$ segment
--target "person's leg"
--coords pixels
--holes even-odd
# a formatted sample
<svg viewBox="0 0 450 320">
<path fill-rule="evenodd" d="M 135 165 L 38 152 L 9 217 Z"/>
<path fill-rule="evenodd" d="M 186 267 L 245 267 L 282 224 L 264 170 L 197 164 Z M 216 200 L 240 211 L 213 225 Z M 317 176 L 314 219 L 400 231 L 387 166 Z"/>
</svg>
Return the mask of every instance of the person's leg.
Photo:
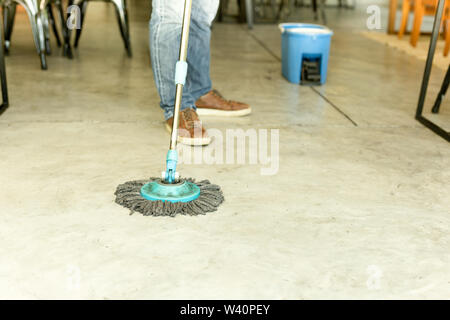
<svg viewBox="0 0 450 320">
<path fill-rule="evenodd" d="M 181 110 L 196 109 L 208 115 L 233 116 L 241 116 L 249 114 L 251 110 L 247 104 L 226 100 L 211 89 L 210 68 L 210 46 L 211 24 L 217 12 L 219 0 L 194 0 L 193 2 L 189 42 L 187 57 L 188 67 L 187 77 L 183 92 Z M 152 65 L 155 81 L 161 100 L 160 104 L 164 111 L 165 120 L 170 119 L 173 115 L 175 92 L 174 76 L 175 70 L 175 64 L 178 59 L 184 4 L 184 0 L 153 0 L 153 7 L 150 25 L 150 45 Z"/>
<path fill-rule="evenodd" d="M 227 100 L 215 90 L 212 90 L 212 85 L 210 77 L 210 48 L 211 24 L 217 12 L 219 4 L 219 0 L 197 0 L 193 2 L 191 27 L 190 34 L 188 56 L 187 60 L 189 65 L 186 88 L 190 94 L 194 99 L 196 112 L 200 115 L 239 116 L 247 115 L 251 113 L 251 108 L 246 104 L 234 101 Z"/>
<path fill-rule="evenodd" d="M 210 91 L 211 91 L 212 87 L 210 76 L 210 48 L 211 26 L 212 22 L 216 15 L 219 5 L 219 0 L 194 0 L 192 6 L 192 15 L 190 31 L 188 52 L 187 59 L 189 65 L 186 85 L 186 89 L 194 99 L 194 101 Z"/>
<path fill-rule="evenodd" d="M 160 105 L 164 112 L 164 116 L 166 120 L 173 116 L 173 112 L 175 96 L 175 86 L 174 81 L 175 69 L 175 65 L 178 59 L 184 4 L 184 0 L 152 0 L 152 13 L 150 23 L 150 47 L 152 67 L 156 85 L 161 100 Z M 195 108 L 195 100 L 188 88 L 183 91 L 181 110 L 189 108 Z M 188 73 L 192 71 L 190 67 Z"/>
</svg>

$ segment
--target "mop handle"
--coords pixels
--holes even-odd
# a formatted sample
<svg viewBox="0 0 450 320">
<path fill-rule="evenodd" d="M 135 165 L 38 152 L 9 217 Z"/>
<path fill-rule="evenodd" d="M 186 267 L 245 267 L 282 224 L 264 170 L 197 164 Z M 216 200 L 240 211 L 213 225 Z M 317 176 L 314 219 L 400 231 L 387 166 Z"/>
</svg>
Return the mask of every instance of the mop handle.
<svg viewBox="0 0 450 320">
<path fill-rule="evenodd" d="M 170 145 L 169 150 L 176 150 L 178 132 L 179 116 L 182 97 L 183 87 L 184 86 L 187 72 L 187 64 L 186 60 L 187 56 L 188 44 L 189 32 L 191 16 L 192 0 L 185 0 L 183 18 L 181 34 L 181 40 L 179 54 L 179 59 L 176 64 L 175 73 L 176 94 L 175 96 L 174 115 L 171 136 Z"/>
</svg>

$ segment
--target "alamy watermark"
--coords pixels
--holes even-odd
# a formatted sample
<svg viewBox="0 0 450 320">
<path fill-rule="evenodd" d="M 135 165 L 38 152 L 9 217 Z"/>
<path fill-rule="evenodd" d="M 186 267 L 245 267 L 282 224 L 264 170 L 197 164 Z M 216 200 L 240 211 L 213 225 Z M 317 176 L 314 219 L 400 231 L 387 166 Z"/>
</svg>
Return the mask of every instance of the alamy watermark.
<svg viewBox="0 0 450 320">
<path fill-rule="evenodd" d="M 66 282 L 66 286 L 68 291 L 76 291 L 80 289 L 81 279 L 81 271 L 80 269 L 77 265 L 69 264 L 66 267 L 66 275 L 67 273 Z"/>
<path fill-rule="evenodd" d="M 206 164 L 210 165 L 233 164 L 239 164 L 260 165 L 260 175 L 275 175 L 279 169 L 279 129 L 226 129 L 224 135 L 223 131 L 216 129 L 208 129 L 208 134 L 212 139 L 211 144 L 206 147 L 192 147 L 181 144 L 178 145 L 180 163 L 189 164 Z M 194 136 L 201 136 L 201 129 L 196 129 L 200 132 L 194 134 Z M 179 135 L 183 135 L 183 129 L 179 129 Z"/>
<path fill-rule="evenodd" d="M 382 28 L 381 25 L 381 8 L 377 5 L 369 5 L 366 11 L 369 16 L 366 22 L 366 25 L 369 30 L 379 30 Z"/>
<path fill-rule="evenodd" d="M 375 265 L 369 265 L 366 270 L 368 277 L 366 283 L 367 288 L 370 290 L 379 290 L 381 287 L 381 280 L 383 276 L 383 272 L 381 268 L 379 266 Z"/>
<path fill-rule="evenodd" d="M 77 29 L 81 29 L 81 10 L 79 6 L 77 5 L 72 5 L 67 8 L 67 13 L 68 15 L 66 23 L 68 29 L 71 30 Z"/>
</svg>

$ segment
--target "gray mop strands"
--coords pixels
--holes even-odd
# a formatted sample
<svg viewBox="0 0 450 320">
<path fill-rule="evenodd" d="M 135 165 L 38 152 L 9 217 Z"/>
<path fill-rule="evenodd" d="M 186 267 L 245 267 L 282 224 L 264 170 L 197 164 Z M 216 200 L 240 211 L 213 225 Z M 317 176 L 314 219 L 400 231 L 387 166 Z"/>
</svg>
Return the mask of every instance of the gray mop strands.
<svg viewBox="0 0 450 320">
<path fill-rule="evenodd" d="M 185 215 L 202 215 L 211 212 L 216 211 L 218 207 L 224 200 L 223 194 L 219 186 L 211 183 L 207 180 L 196 182 L 192 178 L 184 179 L 196 184 L 200 189 L 200 194 L 197 199 L 187 202 L 177 202 L 177 203 L 158 201 L 151 201 L 142 197 L 140 193 L 142 187 L 149 182 L 158 180 L 158 178 L 151 178 L 147 180 L 139 180 L 127 182 L 118 186 L 115 193 L 116 197 L 116 203 L 131 210 L 130 214 L 137 211 L 145 216 L 169 216 L 173 217 L 178 214 Z"/>
</svg>

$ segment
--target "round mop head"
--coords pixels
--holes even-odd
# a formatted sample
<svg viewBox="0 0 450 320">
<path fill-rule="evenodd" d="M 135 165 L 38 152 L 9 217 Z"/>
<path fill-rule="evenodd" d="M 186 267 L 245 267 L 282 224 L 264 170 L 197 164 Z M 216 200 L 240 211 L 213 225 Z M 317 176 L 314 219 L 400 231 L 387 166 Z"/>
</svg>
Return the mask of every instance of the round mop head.
<svg viewBox="0 0 450 320">
<path fill-rule="evenodd" d="M 200 215 L 215 211 L 224 200 L 223 194 L 219 186 L 212 184 L 207 180 L 196 182 L 192 178 L 183 179 L 178 183 L 172 185 L 162 183 L 160 178 L 151 178 L 147 180 L 139 180 L 127 182 L 118 186 L 115 193 L 116 197 L 115 202 L 131 210 L 131 214 L 134 212 L 138 212 L 146 216 L 174 216 L 178 214 L 187 215 Z M 195 195 L 198 191 L 199 188 L 200 194 Z"/>
</svg>

